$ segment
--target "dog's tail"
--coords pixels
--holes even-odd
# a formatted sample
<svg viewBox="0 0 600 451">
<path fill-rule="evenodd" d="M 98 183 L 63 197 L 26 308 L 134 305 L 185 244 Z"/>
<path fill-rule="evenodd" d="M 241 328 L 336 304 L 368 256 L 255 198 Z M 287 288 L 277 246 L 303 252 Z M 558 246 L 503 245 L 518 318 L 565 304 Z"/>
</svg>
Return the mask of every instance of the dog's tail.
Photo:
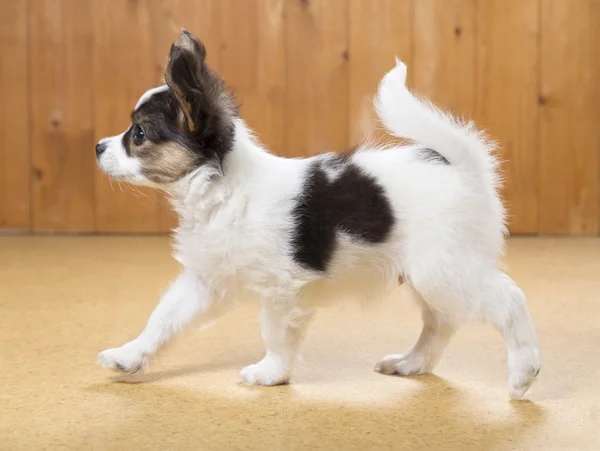
<svg viewBox="0 0 600 451">
<path fill-rule="evenodd" d="M 495 148 L 495 144 L 487 140 L 483 133 L 477 131 L 472 123 L 464 123 L 452 116 L 445 113 L 427 101 L 414 96 L 406 87 L 406 65 L 400 61 L 396 59 L 396 67 L 387 73 L 380 83 L 378 93 L 375 99 L 376 110 L 380 120 L 391 135 L 407 139 L 439 153 L 452 165 L 461 165 L 467 172 L 493 175 L 496 165 L 496 161 L 492 154 Z"/>
</svg>

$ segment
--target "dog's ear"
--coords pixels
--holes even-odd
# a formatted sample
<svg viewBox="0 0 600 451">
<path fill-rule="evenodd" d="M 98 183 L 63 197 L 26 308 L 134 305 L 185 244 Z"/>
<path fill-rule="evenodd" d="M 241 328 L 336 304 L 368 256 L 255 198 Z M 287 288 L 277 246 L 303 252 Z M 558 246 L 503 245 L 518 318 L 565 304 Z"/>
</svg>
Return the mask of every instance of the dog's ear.
<svg viewBox="0 0 600 451">
<path fill-rule="evenodd" d="M 183 30 L 177 42 L 171 46 L 165 80 L 177 100 L 184 117 L 184 125 L 189 132 L 194 132 L 198 126 L 199 115 L 202 107 L 199 102 L 211 101 L 206 96 L 207 92 L 212 90 L 210 84 L 214 83 L 213 76 L 205 63 L 206 55 L 206 50 L 203 44 L 194 36 L 186 30 Z M 210 108 L 210 104 L 206 104 L 203 108 Z"/>
<path fill-rule="evenodd" d="M 179 39 L 171 48 L 168 64 L 165 75 L 165 80 L 178 104 L 181 115 L 181 126 L 196 145 L 196 150 L 206 158 L 216 157 L 220 165 L 225 154 L 232 148 L 234 129 L 234 120 L 237 115 L 237 106 L 233 97 L 226 87 L 222 79 L 206 65 L 206 51 L 204 45 L 190 33 L 183 30 Z"/>
<path fill-rule="evenodd" d="M 183 29 L 175 45 L 180 48 L 187 50 L 195 54 L 201 61 L 203 63 L 206 57 L 206 50 L 204 46 L 194 35 L 187 31 L 188 30 Z"/>
</svg>

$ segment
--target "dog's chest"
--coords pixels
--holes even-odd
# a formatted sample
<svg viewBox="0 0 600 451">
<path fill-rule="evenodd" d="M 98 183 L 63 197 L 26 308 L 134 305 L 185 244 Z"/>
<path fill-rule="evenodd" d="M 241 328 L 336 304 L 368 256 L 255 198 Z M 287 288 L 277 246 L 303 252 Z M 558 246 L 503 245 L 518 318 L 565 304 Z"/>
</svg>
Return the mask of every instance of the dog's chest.
<svg viewBox="0 0 600 451">
<path fill-rule="evenodd" d="M 201 278 L 212 287 L 222 289 L 236 285 L 240 270 L 240 262 L 245 251 L 239 244 L 239 230 L 229 227 L 215 228 L 206 226 L 190 229 L 180 229 L 176 235 L 175 258 L 187 268 L 192 270 Z"/>
<path fill-rule="evenodd" d="M 281 286 L 282 282 L 289 279 L 289 259 L 284 257 L 287 253 L 281 236 L 273 236 L 268 226 L 265 231 L 263 220 L 255 221 L 242 220 L 239 216 L 231 216 L 223 212 L 208 222 L 183 223 L 176 233 L 175 257 L 180 263 L 194 272 L 222 297 L 246 297 L 250 294 L 262 296 L 266 295 L 265 290 L 271 291 L 274 287 Z"/>
<path fill-rule="evenodd" d="M 292 225 L 289 201 L 280 201 L 264 202 L 266 195 L 260 193 L 251 198 L 247 196 L 231 197 L 225 202 L 221 201 L 210 204 L 206 201 L 179 206 L 180 224 L 175 236 L 175 258 L 187 268 L 192 270 L 212 288 L 223 295 L 242 295 L 253 293 L 261 297 L 278 295 L 272 291 L 287 291 L 299 269 L 293 260 L 290 245 L 290 234 Z"/>
</svg>

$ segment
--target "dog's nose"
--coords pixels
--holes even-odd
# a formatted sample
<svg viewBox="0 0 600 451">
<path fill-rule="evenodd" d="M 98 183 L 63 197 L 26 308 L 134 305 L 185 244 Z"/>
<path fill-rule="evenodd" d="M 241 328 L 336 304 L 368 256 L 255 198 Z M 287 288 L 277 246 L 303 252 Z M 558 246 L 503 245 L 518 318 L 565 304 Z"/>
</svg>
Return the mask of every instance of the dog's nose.
<svg viewBox="0 0 600 451">
<path fill-rule="evenodd" d="M 107 146 L 105 143 L 101 143 L 101 142 L 97 144 L 96 144 L 95 148 L 97 157 L 98 157 L 106 150 Z"/>
</svg>

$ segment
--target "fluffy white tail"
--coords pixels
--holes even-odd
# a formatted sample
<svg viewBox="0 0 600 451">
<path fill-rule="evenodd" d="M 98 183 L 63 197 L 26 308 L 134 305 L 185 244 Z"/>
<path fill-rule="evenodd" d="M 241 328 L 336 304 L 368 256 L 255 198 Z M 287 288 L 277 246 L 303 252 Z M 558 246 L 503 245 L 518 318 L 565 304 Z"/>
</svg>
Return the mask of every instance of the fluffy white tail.
<svg viewBox="0 0 600 451">
<path fill-rule="evenodd" d="M 495 149 L 495 145 L 487 140 L 484 135 L 476 130 L 472 123 L 463 123 L 452 116 L 443 112 L 426 100 L 420 99 L 412 94 L 406 87 L 406 65 L 400 61 L 396 59 L 396 67 L 387 73 L 380 83 L 378 92 L 375 102 L 376 110 L 379 118 L 390 134 L 411 140 L 417 144 L 436 151 L 454 165 L 463 165 L 466 169 L 479 173 L 490 172 L 495 166 L 495 161 L 490 153 Z"/>
</svg>

